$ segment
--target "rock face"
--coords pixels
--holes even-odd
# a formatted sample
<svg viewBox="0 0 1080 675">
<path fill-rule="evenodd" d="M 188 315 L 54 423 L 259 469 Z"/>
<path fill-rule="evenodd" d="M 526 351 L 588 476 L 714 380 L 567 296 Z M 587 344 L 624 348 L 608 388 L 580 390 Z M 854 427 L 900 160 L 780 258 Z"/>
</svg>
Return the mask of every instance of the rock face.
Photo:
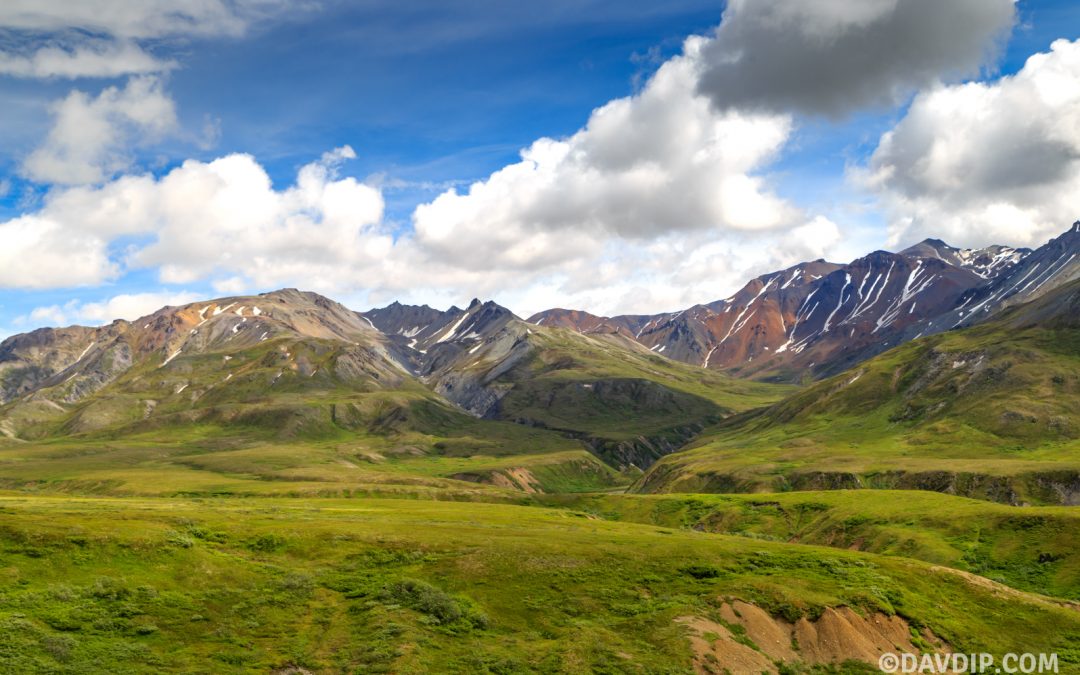
<svg viewBox="0 0 1080 675">
<path fill-rule="evenodd" d="M 416 307 L 397 303 L 359 315 L 387 336 L 412 372 L 439 393 L 476 416 L 488 416 L 509 388 L 501 379 L 530 354 L 531 348 L 528 338 L 531 330 L 510 311 L 492 302 L 473 301 L 466 310 L 454 307 L 444 311 L 434 310 L 426 306 Z"/>
<path fill-rule="evenodd" d="M 1078 222 L 1067 232 L 1035 251 L 998 246 L 975 250 L 955 248 L 931 238 L 897 253 L 877 251 L 843 266 L 819 260 L 758 277 L 729 298 L 675 312 L 650 316 L 603 317 L 564 309 L 547 310 L 529 318 L 530 324 L 569 327 L 584 333 L 613 332 L 632 337 L 646 347 L 669 358 L 746 377 L 792 381 L 835 374 L 896 345 L 921 336 L 983 321 L 1006 307 L 1031 300 L 1080 276 L 1080 226 Z"/>
</svg>

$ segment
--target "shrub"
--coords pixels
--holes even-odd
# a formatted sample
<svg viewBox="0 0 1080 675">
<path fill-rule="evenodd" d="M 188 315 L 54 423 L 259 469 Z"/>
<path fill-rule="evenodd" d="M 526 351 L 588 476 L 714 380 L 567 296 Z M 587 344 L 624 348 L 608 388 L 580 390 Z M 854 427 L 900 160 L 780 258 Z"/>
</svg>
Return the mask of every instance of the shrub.
<svg viewBox="0 0 1080 675">
<path fill-rule="evenodd" d="M 720 577 L 720 570 L 714 567 L 706 565 L 695 564 L 683 568 L 682 572 L 697 580 L 712 579 Z"/>
<path fill-rule="evenodd" d="M 466 628 L 486 628 L 488 623 L 487 617 L 470 606 L 467 601 L 453 597 L 442 590 L 423 581 L 408 579 L 404 579 L 388 585 L 384 590 L 382 599 L 395 602 L 425 615 L 432 624 L 444 626 L 455 625 Z"/>
<path fill-rule="evenodd" d="M 258 536 L 249 542 L 248 546 L 251 550 L 261 552 L 274 552 L 284 547 L 286 542 L 284 538 L 275 534 L 263 534 Z"/>
</svg>

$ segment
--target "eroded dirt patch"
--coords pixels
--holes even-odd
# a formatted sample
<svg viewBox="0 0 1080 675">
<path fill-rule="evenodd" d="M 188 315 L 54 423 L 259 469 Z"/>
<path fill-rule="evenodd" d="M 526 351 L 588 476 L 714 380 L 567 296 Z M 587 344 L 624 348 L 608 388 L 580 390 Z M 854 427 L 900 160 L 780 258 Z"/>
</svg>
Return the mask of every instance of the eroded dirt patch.
<svg viewBox="0 0 1080 675">
<path fill-rule="evenodd" d="M 758 606 L 738 600 L 728 600 L 721 605 L 719 621 L 693 616 L 681 617 L 676 620 L 688 628 L 696 672 L 704 674 L 717 673 L 779 673 L 778 664 L 837 664 L 852 660 L 875 664 L 883 653 L 921 653 L 930 644 L 934 652 L 946 652 L 948 646 L 927 631 L 922 632 L 921 648 L 913 643 L 911 626 L 901 617 L 877 613 L 863 615 L 848 607 L 827 608 L 816 620 L 802 618 L 794 624 L 772 616 Z"/>
</svg>

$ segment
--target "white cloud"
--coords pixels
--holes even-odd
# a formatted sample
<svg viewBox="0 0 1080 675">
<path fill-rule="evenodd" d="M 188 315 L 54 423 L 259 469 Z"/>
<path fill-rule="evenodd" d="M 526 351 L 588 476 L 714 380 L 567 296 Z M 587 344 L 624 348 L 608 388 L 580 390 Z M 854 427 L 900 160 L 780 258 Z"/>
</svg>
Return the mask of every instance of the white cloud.
<svg viewBox="0 0 1080 675">
<path fill-rule="evenodd" d="M 70 304 L 65 307 L 54 305 L 34 308 L 28 316 L 16 318 L 16 324 L 31 323 L 34 325 L 45 325 L 60 326 L 68 322 L 68 311 L 74 307 Z"/>
<path fill-rule="evenodd" d="M 23 78 L 47 78 L 116 77 L 131 74 L 149 74 L 170 70 L 176 66 L 175 62 L 159 60 L 134 43 L 119 43 L 107 41 L 97 42 L 66 47 L 62 46 L 45 46 L 27 54 L 17 54 L 9 52 L 0 52 L 0 75 L 8 75 Z"/>
<path fill-rule="evenodd" d="M 610 238 L 645 241 L 675 232 L 730 231 L 765 231 L 799 222 L 802 214 L 772 193 L 759 173 L 774 159 L 791 132 L 791 121 L 785 116 L 743 115 L 735 112 L 719 115 L 694 91 L 703 38 L 689 39 L 684 54 L 665 63 L 638 95 L 613 101 L 594 111 L 585 128 L 565 140 L 541 139 L 522 152 L 522 161 L 501 169 L 461 194 L 454 188 L 416 209 L 414 216 L 416 243 L 440 263 L 448 261 L 467 269 L 511 268 L 519 273 L 565 265 L 567 258 L 587 258 L 599 254 Z"/>
<path fill-rule="evenodd" d="M 0 76 L 27 78 L 102 78 L 131 77 L 123 89 L 109 87 L 96 96 L 74 89 L 65 98 L 54 102 L 49 110 L 56 120 L 44 143 L 23 160 L 21 170 L 26 177 L 41 183 L 77 184 L 97 183 L 130 166 L 133 149 L 154 142 L 177 127 L 175 104 L 163 90 L 159 75 L 178 66 L 175 61 L 151 53 L 193 38 L 242 35 L 255 23 L 286 13 L 307 10 L 315 3 L 284 0 L 201 0 L 179 3 L 168 0 L 79 0 L 6 0 L 0 4 L 0 30 L 5 38 L 0 45 Z M 198 143 L 205 148 L 214 144 L 220 132 L 217 122 L 209 118 Z"/>
<path fill-rule="evenodd" d="M 165 306 L 176 306 L 188 304 L 199 300 L 201 296 L 190 292 L 146 292 L 148 293 L 124 294 L 116 295 L 104 301 L 79 304 L 73 313 L 81 320 L 104 324 L 117 319 L 133 320 L 152 313 Z"/>
<path fill-rule="evenodd" d="M 715 38 L 703 48 L 700 91 L 710 96 L 719 109 L 755 109 L 802 112 L 839 116 L 867 106 L 896 104 L 916 90 L 934 84 L 939 78 L 972 75 L 993 55 L 996 46 L 1012 26 L 1016 12 L 1013 0 L 729 0 Z"/>
<path fill-rule="evenodd" d="M 379 191 L 350 178 L 337 176 L 337 164 L 355 154 L 347 145 L 300 169 L 295 186 L 276 191 L 264 169 L 249 155 L 230 155 L 209 163 L 190 160 L 159 179 L 149 176 L 126 176 L 97 187 L 76 187 L 51 191 L 41 210 L 0 224 L 0 235 L 6 244 L 0 251 L 0 287 L 61 287 L 99 283 L 114 278 L 124 267 L 154 267 L 165 283 L 186 283 L 197 279 L 230 277 L 218 283 L 224 288 L 239 290 L 242 284 L 261 287 L 291 282 L 317 289 L 342 288 L 339 277 L 354 279 L 369 267 L 386 268 L 380 261 L 393 247 L 392 237 L 381 229 L 383 202 Z M 122 236 L 149 238 L 151 242 L 110 255 L 110 245 Z"/>
<path fill-rule="evenodd" d="M 746 276 L 793 264 L 809 255 L 820 257 L 840 239 L 835 225 L 823 218 L 814 218 L 773 193 L 765 173 L 793 131 L 789 115 L 719 112 L 696 89 L 709 39 L 690 38 L 682 54 L 663 64 L 637 95 L 613 101 L 594 111 L 584 129 L 563 140 L 542 138 L 523 151 L 521 160 L 470 186 L 464 194 L 452 189 L 416 209 L 413 259 L 423 261 L 423 271 L 453 287 L 496 296 L 521 312 L 553 305 L 582 307 L 601 312 L 656 312 L 720 298 L 746 281 Z"/>
<path fill-rule="evenodd" d="M 288 0 L 200 0 L 178 3 L 173 0 L 81 0 L 77 3 L 66 0 L 6 0 L 0 6 L 0 26 L 28 32 L 51 32 L 76 28 L 84 31 L 102 33 L 123 38 L 147 39 L 182 35 L 195 36 L 241 35 L 252 22 L 289 8 Z"/>
<path fill-rule="evenodd" d="M 75 223 L 61 223 L 43 213 L 18 217 L 0 224 L 0 283 L 0 287 L 17 288 L 48 288 L 81 286 L 97 284 L 116 276 L 120 268 L 108 257 L 107 241 L 100 236 L 82 229 Z"/>
<path fill-rule="evenodd" d="M 131 165 L 130 147 L 152 143 L 177 129 L 175 103 L 164 91 L 160 79 L 152 76 L 130 78 L 124 88 L 109 87 L 93 98 L 81 91 L 75 90 L 52 106 L 54 124 L 43 144 L 26 157 L 21 168 L 25 176 L 37 182 L 67 184 L 97 183 Z"/>
<path fill-rule="evenodd" d="M 202 0 L 180 3 L 170 0 L 79 0 L 5 0 L 0 6 L 0 25 L 11 37 L 9 51 L 0 51 L 0 75 L 39 78 L 113 77 L 160 72 L 176 66 L 172 61 L 158 59 L 146 50 L 146 42 L 179 38 L 234 37 L 243 35 L 252 24 L 289 11 L 296 12 L 314 5 L 310 2 L 290 2 L 286 0 Z M 47 46 L 27 50 L 19 45 L 43 43 Z"/>
<path fill-rule="evenodd" d="M 244 292 L 248 287 L 248 283 L 242 276 L 232 276 L 225 278 L 217 279 L 212 282 L 212 286 L 215 292 L 223 294 L 239 294 Z"/>
<path fill-rule="evenodd" d="M 132 264 L 159 268 L 163 282 L 183 283 L 227 272 L 239 272 L 256 286 L 268 286 L 307 276 L 309 287 L 334 287 L 334 278 L 352 266 L 375 265 L 392 248 L 392 237 L 381 229 L 383 202 L 380 192 L 351 178 L 340 178 L 335 174 L 338 162 L 356 155 L 347 145 L 300 169 L 295 186 L 279 192 L 274 190 L 268 175 L 249 155 L 232 155 L 207 164 L 189 161 L 140 193 L 125 198 L 133 205 L 149 205 L 148 222 L 152 224 L 157 241 L 132 255 Z"/>
<path fill-rule="evenodd" d="M 395 299 L 443 304 L 467 302 L 473 295 L 494 297 L 524 314 L 561 303 L 606 312 L 670 309 L 724 296 L 764 265 L 786 266 L 828 244 L 830 230 L 819 220 L 811 225 L 766 232 L 747 230 L 730 235 L 714 228 L 672 232 L 651 237 L 612 236 L 600 230 L 585 233 L 549 232 L 553 257 L 545 263 L 519 267 L 535 237 L 519 243 L 525 253 L 513 251 L 487 259 L 447 257 L 418 238 L 402 234 L 396 241 L 381 222 L 382 200 L 378 190 L 337 173 L 337 163 L 355 154 L 346 147 L 300 169 L 295 185 L 275 191 L 264 169 L 248 155 L 230 155 L 208 163 L 189 161 L 162 177 L 126 176 L 97 187 L 74 187 L 52 191 L 40 211 L 0 224 L 0 237 L 10 244 L 0 251 L 0 286 L 34 288 L 100 284 L 134 268 L 155 268 L 164 284 L 188 284 L 208 279 L 217 293 L 236 294 L 254 289 L 293 286 L 319 291 L 363 307 Z M 97 308 L 94 304 L 61 310 L 70 318 L 102 320 L 131 315 L 117 304 L 132 297 L 122 296 Z M 145 300 L 135 314 L 163 301 L 152 294 L 133 298 Z M 142 242 L 119 249 L 118 240 Z M 808 243 L 800 248 L 792 243 L 800 237 Z"/>
<path fill-rule="evenodd" d="M 335 150 L 299 170 L 295 186 L 275 191 L 265 170 L 249 155 L 230 155 L 208 163 L 189 161 L 160 178 L 127 175 L 99 186 L 55 189 L 35 216 L 60 233 L 73 232 L 91 239 L 81 250 L 92 251 L 80 279 L 109 279 L 122 269 L 153 268 L 165 284 L 188 284 L 207 279 L 219 293 L 293 285 L 342 297 L 359 305 L 396 299 L 444 304 L 465 302 L 473 296 L 493 297 L 524 313 L 558 303 L 605 312 L 665 310 L 722 297 L 767 266 L 787 266 L 811 252 L 816 258 L 836 238 L 826 225 L 774 194 L 764 173 L 793 131 L 789 116 L 718 113 L 696 89 L 703 38 L 690 38 L 683 54 L 662 65 L 638 95 L 614 101 L 594 111 L 584 129 L 564 140 L 541 139 L 522 152 L 522 160 L 471 186 L 465 194 L 452 189 L 414 211 L 414 231 L 392 234 L 382 222 L 383 200 L 378 188 L 338 175 L 339 164 L 356 156 L 350 147 Z M 109 249 L 120 236 L 141 242 L 121 252 Z M 47 280 L 48 264 L 34 265 Z M 57 285 L 69 284 L 57 269 Z"/>
<path fill-rule="evenodd" d="M 68 325 L 72 323 L 85 323 L 93 325 L 104 325 L 118 319 L 131 321 L 155 312 L 165 306 L 176 306 L 188 304 L 200 300 L 200 295 L 184 291 L 182 292 L 149 292 L 129 294 L 119 294 L 101 301 L 89 302 L 70 301 L 62 305 L 51 305 L 34 308 L 29 314 L 15 318 L 15 324 L 37 326 L 47 325 L 55 327 Z"/>
<path fill-rule="evenodd" d="M 1075 197 L 1080 193 L 1080 42 L 1054 41 L 1050 52 L 1033 55 L 1016 75 L 994 81 L 942 87 L 920 94 L 899 124 L 883 136 L 867 168 L 855 175 L 859 181 L 877 191 L 891 218 L 890 236 L 893 243 L 907 243 L 932 235 L 965 246 L 990 244 L 1037 245 L 1063 231 L 1080 216 L 1080 205 Z"/>
</svg>

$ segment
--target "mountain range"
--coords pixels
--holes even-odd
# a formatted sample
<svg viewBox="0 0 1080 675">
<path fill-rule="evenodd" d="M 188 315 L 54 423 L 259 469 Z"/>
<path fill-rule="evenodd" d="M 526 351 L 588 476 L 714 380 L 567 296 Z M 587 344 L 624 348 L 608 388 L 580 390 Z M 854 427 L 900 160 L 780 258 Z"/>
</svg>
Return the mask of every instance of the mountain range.
<svg viewBox="0 0 1080 675">
<path fill-rule="evenodd" d="M 731 297 L 677 312 L 648 316 L 601 317 L 578 311 L 552 309 L 523 320 L 498 304 L 475 300 L 466 308 L 437 309 L 396 304 L 359 313 L 317 294 L 290 289 L 164 308 L 144 318 L 96 327 L 43 328 L 0 342 L 0 435 L 23 440 L 62 434 L 131 431 L 153 426 L 199 422 L 263 424 L 287 434 L 323 434 L 352 425 L 411 424 L 420 408 L 549 430 L 574 439 L 615 469 L 644 469 L 726 417 L 776 400 L 791 391 L 786 384 L 829 377 L 910 340 L 989 321 L 1010 307 L 1040 298 L 1080 277 L 1080 228 L 1079 224 L 1035 251 L 998 246 L 978 250 L 958 249 L 931 239 L 897 253 L 877 251 L 844 265 L 817 260 L 755 278 Z"/>
<path fill-rule="evenodd" d="M 932 238 L 896 253 L 877 250 L 844 266 L 819 260 L 759 276 L 730 297 L 666 314 L 602 317 L 575 310 L 551 309 L 528 318 L 532 324 L 567 327 L 585 333 L 619 333 L 671 359 L 747 377 L 783 381 L 815 379 L 833 374 L 910 339 L 980 322 L 1004 307 L 1028 300 L 1080 277 L 1080 221 L 1071 229 L 1036 250 L 994 246 L 983 249 L 958 249 Z"/>
</svg>

